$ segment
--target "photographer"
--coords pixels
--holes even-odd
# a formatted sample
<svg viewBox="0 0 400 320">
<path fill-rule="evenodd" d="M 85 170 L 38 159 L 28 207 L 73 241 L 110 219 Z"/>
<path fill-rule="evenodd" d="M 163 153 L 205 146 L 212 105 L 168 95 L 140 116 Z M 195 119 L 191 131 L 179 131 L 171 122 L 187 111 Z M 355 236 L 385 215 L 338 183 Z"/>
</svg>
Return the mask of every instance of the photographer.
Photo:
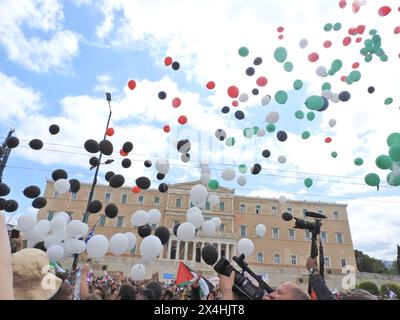
<svg viewBox="0 0 400 320">
<path fill-rule="evenodd" d="M 308 257 L 307 261 L 306 266 L 310 273 L 310 278 L 311 288 L 316 294 L 318 300 L 335 300 L 334 296 L 326 285 L 326 284 L 323 278 L 320 274 L 318 270 L 318 265 L 315 258 L 313 259 Z"/>
</svg>

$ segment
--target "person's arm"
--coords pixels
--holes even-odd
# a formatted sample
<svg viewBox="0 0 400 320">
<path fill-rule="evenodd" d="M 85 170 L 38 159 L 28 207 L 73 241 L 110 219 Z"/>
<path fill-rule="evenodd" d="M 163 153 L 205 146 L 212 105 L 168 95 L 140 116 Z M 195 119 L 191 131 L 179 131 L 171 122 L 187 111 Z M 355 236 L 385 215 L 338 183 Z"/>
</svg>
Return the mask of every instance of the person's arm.
<svg viewBox="0 0 400 320">
<path fill-rule="evenodd" d="M 219 283 L 219 287 L 222 293 L 222 299 L 225 300 L 235 300 L 234 297 L 232 289 L 233 287 L 235 277 L 235 273 L 236 272 L 232 271 L 229 277 L 227 277 L 223 275 L 220 274 L 219 277 L 220 278 Z"/>
<path fill-rule="evenodd" d="M 196 277 L 193 282 L 191 286 L 192 296 L 192 300 L 201 300 L 200 293 L 200 289 L 199 282 L 201 278 L 201 273 L 197 273 Z"/>
<path fill-rule="evenodd" d="M 89 296 L 89 289 L 87 283 L 87 276 L 89 271 L 89 267 L 88 264 L 85 264 L 81 269 L 80 288 L 80 299 L 82 300 L 86 300 Z"/>
<path fill-rule="evenodd" d="M 0 300 L 14 300 L 13 279 L 11 251 L 7 228 L 6 226 L 5 217 L 1 212 L 0 214 L 0 285 Z"/>
<path fill-rule="evenodd" d="M 335 300 L 334 296 L 333 295 L 327 286 L 323 278 L 320 274 L 318 270 L 318 265 L 315 259 L 308 258 L 306 266 L 307 268 L 310 272 L 310 279 L 311 289 L 314 290 L 317 296 L 318 300 Z"/>
</svg>

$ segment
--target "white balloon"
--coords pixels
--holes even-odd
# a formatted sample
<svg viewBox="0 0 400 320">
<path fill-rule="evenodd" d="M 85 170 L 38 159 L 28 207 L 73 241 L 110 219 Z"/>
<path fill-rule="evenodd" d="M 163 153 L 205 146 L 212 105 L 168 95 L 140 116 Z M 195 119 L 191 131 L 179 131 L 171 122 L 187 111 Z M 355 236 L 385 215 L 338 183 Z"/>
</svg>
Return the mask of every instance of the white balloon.
<svg viewBox="0 0 400 320">
<path fill-rule="evenodd" d="M 65 240 L 62 245 L 64 249 L 64 251 L 66 255 L 70 255 L 75 254 L 78 248 L 79 244 L 78 245 L 79 240 L 74 238 L 69 238 Z"/>
<path fill-rule="evenodd" d="M 244 186 L 246 183 L 246 177 L 244 175 L 240 175 L 237 180 L 237 182 L 240 186 Z"/>
<path fill-rule="evenodd" d="M 35 245 L 41 241 L 42 241 L 41 239 L 37 238 L 33 239 L 28 239 L 27 244 L 27 248 L 33 248 Z"/>
<path fill-rule="evenodd" d="M 210 195 L 208 198 L 208 202 L 209 202 L 211 207 L 212 207 L 219 204 L 220 202 L 220 200 L 218 196 L 216 195 Z"/>
<path fill-rule="evenodd" d="M 194 225 L 188 222 L 184 222 L 178 227 L 177 232 L 177 236 L 179 240 L 184 241 L 189 241 L 193 239 L 195 235 L 195 230 L 196 232 Z"/>
<path fill-rule="evenodd" d="M 45 235 L 50 231 L 50 221 L 46 220 L 48 219 L 44 219 L 37 222 L 36 227 L 37 228 L 40 235 L 40 236 L 44 236 Z"/>
<path fill-rule="evenodd" d="M 70 184 L 68 180 L 66 179 L 59 179 L 54 183 L 54 187 L 55 191 L 56 191 L 60 194 L 62 194 L 68 192 L 70 189 Z"/>
<path fill-rule="evenodd" d="M 249 99 L 249 95 L 246 93 L 242 93 L 241 95 L 240 93 L 239 100 L 241 102 L 245 102 Z"/>
<path fill-rule="evenodd" d="M 131 251 L 135 246 L 137 241 L 136 236 L 136 235 L 131 232 L 126 232 L 125 235 L 127 236 L 128 242 L 128 246 L 127 251 Z"/>
<path fill-rule="evenodd" d="M 237 249 L 240 255 L 241 254 L 243 253 L 246 257 L 249 257 L 252 253 L 254 249 L 254 245 L 252 241 L 250 239 L 246 238 L 243 238 L 239 240 L 237 245 Z"/>
<path fill-rule="evenodd" d="M 75 253 L 78 254 L 80 254 L 86 251 L 86 245 L 85 241 L 81 240 L 78 240 L 76 243 L 76 249 Z"/>
<path fill-rule="evenodd" d="M 188 153 L 183 153 L 181 156 L 181 158 L 182 162 L 186 163 L 190 161 L 190 154 Z"/>
<path fill-rule="evenodd" d="M 136 281 L 140 281 L 144 280 L 146 272 L 145 266 L 141 264 L 135 264 L 131 269 L 129 275 L 131 280 Z"/>
<path fill-rule="evenodd" d="M 210 175 L 206 174 L 202 174 L 200 178 L 200 181 L 202 185 L 207 186 L 209 182 L 211 179 Z"/>
<path fill-rule="evenodd" d="M 63 217 L 59 216 L 61 217 L 54 217 L 50 222 L 50 230 L 54 232 L 60 231 L 66 228 L 66 223 Z"/>
<path fill-rule="evenodd" d="M 279 200 L 280 203 L 283 204 L 287 202 L 288 201 L 286 197 L 282 195 L 283 196 L 280 196 L 278 200 Z"/>
<path fill-rule="evenodd" d="M 87 225 L 79 220 L 71 220 L 73 221 L 69 222 L 66 228 L 66 230 L 69 235 L 69 236 L 77 238 L 83 237 L 87 233 L 89 229 Z"/>
<path fill-rule="evenodd" d="M 161 252 L 162 248 L 162 244 L 160 240 L 157 236 L 151 235 L 146 237 L 142 240 L 142 241 L 140 245 L 140 253 L 144 260 L 152 260 L 159 256 Z"/>
<path fill-rule="evenodd" d="M 193 186 L 190 191 L 190 197 L 193 203 L 194 202 L 199 203 L 205 201 L 206 201 L 208 193 L 207 188 L 200 184 L 196 184 L 198 185 Z"/>
<path fill-rule="evenodd" d="M 206 221 L 205 221 L 202 226 L 202 230 L 206 235 L 210 236 L 214 234 L 216 230 L 216 226 L 214 222 L 210 220 Z"/>
<path fill-rule="evenodd" d="M 210 221 L 214 223 L 217 229 L 218 228 L 219 228 L 222 223 L 221 219 L 218 217 L 213 217 Z"/>
<path fill-rule="evenodd" d="M 223 170 L 221 174 L 221 178 L 225 180 L 226 181 L 230 181 L 234 179 L 235 177 L 235 171 L 232 169 L 228 168 L 228 169 Z"/>
<path fill-rule="evenodd" d="M 200 210 L 198 211 L 193 211 L 195 210 L 189 211 L 188 209 L 187 216 L 187 221 L 194 225 L 195 228 L 197 229 L 201 227 L 204 221 L 203 215 L 202 214 Z"/>
<path fill-rule="evenodd" d="M 271 96 L 269 95 L 265 95 L 267 96 L 264 96 L 261 100 L 262 105 L 267 105 L 269 104 L 271 100 Z"/>
<path fill-rule="evenodd" d="M 286 163 L 287 160 L 285 156 L 279 156 L 278 158 L 278 162 L 282 164 Z"/>
<path fill-rule="evenodd" d="M 157 224 L 160 220 L 161 218 L 161 214 L 159 210 L 155 209 L 152 209 L 148 211 L 148 222 L 153 224 Z"/>
<path fill-rule="evenodd" d="M 66 230 L 66 226 L 64 225 L 62 228 L 55 231 L 53 231 L 53 234 L 57 237 L 63 240 L 67 239 L 69 236 L 69 235 Z"/>
<path fill-rule="evenodd" d="M 329 100 L 332 98 L 333 94 L 330 90 L 324 90 L 321 95 L 322 96 Z"/>
<path fill-rule="evenodd" d="M 109 250 L 115 255 L 120 255 L 127 251 L 129 242 L 127 236 L 124 234 L 120 233 L 116 233 L 111 237 L 109 245 Z"/>
<path fill-rule="evenodd" d="M 339 100 L 339 95 L 337 93 L 333 93 L 332 96 L 331 100 L 333 103 L 337 103 L 341 100 Z"/>
<path fill-rule="evenodd" d="M 62 245 L 62 239 L 54 235 L 49 235 L 51 236 L 47 236 L 44 241 L 44 247 L 47 249 L 53 245 Z"/>
<path fill-rule="evenodd" d="M 317 75 L 321 77 L 326 77 L 328 74 L 326 68 L 323 66 L 319 66 L 318 68 L 317 66 L 316 73 Z"/>
<path fill-rule="evenodd" d="M 163 174 L 167 174 L 169 170 L 170 166 L 169 161 L 167 159 L 163 158 L 159 158 L 156 163 L 155 166 L 156 170 L 160 173 Z"/>
<path fill-rule="evenodd" d="M 61 260 L 64 254 L 64 250 L 62 246 L 56 244 L 48 248 L 46 252 L 49 258 L 50 262 L 55 262 Z"/>
<path fill-rule="evenodd" d="M 109 247 L 109 243 L 107 238 L 103 235 L 96 235 L 91 238 L 90 239 L 87 244 L 87 249 L 88 255 L 90 258 L 101 259 L 106 253 Z"/>
<path fill-rule="evenodd" d="M 261 224 L 258 224 L 256 227 L 256 234 L 261 237 L 263 237 L 264 236 L 266 232 L 266 228 L 265 225 Z"/>
<path fill-rule="evenodd" d="M 132 215 L 131 220 L 132 225 L 137 226 L 137 227 L 145 225 L 149 220 L 149 216 L 147 212 L 143 210 L 138 210 Z"/>
<path fill-rule="evenodd" d="M 278 112 L 274 111 L 271 111 L 266 117 L 266 122 L 269 123 L 274 123 L 278 122 L 280 117 Z"/>
<path fill-rule="evenodd" d="M 329 124 L 330 127 L 334 127 L 336 124 L 336 120 L 334 119 L 330 119 L 328 124 Z"/>
<path fill-rule="evenodd" d="M 200 209 L 203 209 L 204 210 L 206 205 L 206 201 L 204 201 L 200 202 L 196 203 L 198 202 L 192 202 L 194 206 Z"/>
<path fill-rule="evenodd" d="M 301 39 L 299 45 L 301 49 L 302 49 L 306 48 L 308 44 L 308 40 L 306 39 Z"/>
<path fill-rule="evenodd" d="M 257 136 L 260 137 L 261 137 L 265 136 L 266 132 L 267 131 L 263 129 L 259 129 L 257 132 Z"/>
<path fill-rule="evenodd" d="M 24 233 L 25 238 L 29 240 L 38 239 L 42 236 L 42 237 L 44 236 L 40 234 L 40 231 L 36 224 L 33 228 L 25 232 Z"/>
<path fill-rule="evenodd" d="M 36 224 L 37 218 L 31 215 L 23 215 L 18 218 L 18 230 L 25 232 L 30 230 L 33 229 Z"/>
<path fill-rule="evenodd" d="M 57 218 L 60 218 L 61 217 L 64 221 L 65 226 L 71 219 L 69 214 L 65 212 L 59 212 L 57 213 L 56 213 L 53 219 L 52 220 L 52 221 Z"/>
</svg>

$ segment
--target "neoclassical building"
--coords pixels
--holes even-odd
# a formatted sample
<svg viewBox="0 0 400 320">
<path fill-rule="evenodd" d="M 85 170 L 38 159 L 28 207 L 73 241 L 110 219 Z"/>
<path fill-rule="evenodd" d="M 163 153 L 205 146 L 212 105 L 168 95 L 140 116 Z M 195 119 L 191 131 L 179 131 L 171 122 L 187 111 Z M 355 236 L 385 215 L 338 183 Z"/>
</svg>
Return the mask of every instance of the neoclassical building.
<svg viewBox="0 0 400 320">
<path fill-rule="evenodd" d="M 199 229 L 193 241 L 185 242 L 180 241 L 172 234 L 175 225 L 186 221 L 186 211 L 190 207 L 189 194 L 191 187 L 199 181 L 170 185 L 167 193 L 161 193 L 155 189 L 144 190 L 137 194 L 132 193 L 131 188 L 127 187 L 115 189 L 105 185 L 97 185 L 94 198 L 103 202 L 103 209 L 97 214 L 90 214 L 88 223 L 90 228 L 98 221 L 95 233 L 104 235 L 110 238 L 114 233 L 131 231 L 137 234 L 137 229 L 131 225 L 131 215 L 139 209 L 148 210 L 155 208 L 163 214 L 159 224 L 168 227 L 172 235 L 159 258 L 149 263 L 143 262 L 139 253 L 140 237 L 136 246 L 130 253 L 116 257 L 111 253 L 98 263 L 108 265 L 109 270 L 127 272 L 134 263 L 145 263 L 149 275 L 157 271 L 163 279 L 172 279 L 176 274 L 178 261 L 182 260 L 194 270 L 200 270 L 206 275 L 215 276 L 216 274 L 211 267 L 205 264 L 201 257 L 201 248 L 207 243 L 213 244 L 218 248 L 219 256 L 224 256 L 230 260 L 234 255 L 238 255 L 236 246 L 239 239 L 246 237 L 254 242 L 254 252 L 247 260 L 252 269 L 266 278 L 273 285 L 285 280 L 306 284 L 305 280 L 307 275 L 305 264 L 310 251 L 310 235 L 308 231 L 293 228 L 294 221 L 286 222 L 280 217 L 284 211 L 291 212 L 295 217 L 304 218 L 304 211 L 322 212 L 328 218 L 321 228 L 321 238 L 323 243 L 328 284 L 339 289 L 342 276 L 342 268 L 348 265 L 356 266 L 348 218 L 345 204 L 288 200 L 284 205 L 274 198 L 251 197 L 235 194 L 234 190 L 221 187 L 216 191 L 209 190 L 209 194 L 217 194 L 220 199 L 220 204 L 212 207 L 207 203 L 203 213 L 205 220 L 218 216 L 223 221 L 217 233 L 213 237 L 205 236 Z M 78 194 L 67 193 L 59 196 L 54 190 L 53 181 L 47 181 L 44 195 L 48 200 L 47 206 L 38 212 L 38 219 L 52 219 L 55 213 L 62 211 L 69 213 L 73 219 L 82 219 L 86 207 L 91 184 L 83 184 Z M 118 216 L 112 220 L 104 215 L 104 208 L 108 202 L 117 204 L 119 211 Z M 257 224 L 264 224 L 268 231 L 263 238 L 256 235 L 255 229 Z M 86 257 L 81 254 L 81 262 Z M 237 266 L 232 260 L 232 265 Z"/>
</svg>

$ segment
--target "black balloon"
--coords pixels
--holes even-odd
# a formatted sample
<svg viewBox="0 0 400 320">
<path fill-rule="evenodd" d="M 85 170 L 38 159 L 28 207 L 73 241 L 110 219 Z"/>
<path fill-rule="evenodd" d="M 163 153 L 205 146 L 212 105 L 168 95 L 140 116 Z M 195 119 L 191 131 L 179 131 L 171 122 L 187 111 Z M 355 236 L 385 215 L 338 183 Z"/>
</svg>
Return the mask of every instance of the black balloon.
<svg viewBox="0 0 400 320">
<path fill-rule="evenodd" d="M 262 151 L 262 156 L 266 158 L 269 158 L 271 154 L 272 153 L 268 150 L 266 149 Z"/>
<path fill-rule="evenodd" d="M 177 231 L 180 225 L 180 223 L 179 223 L 175 225 L 173 229 L 173 232 L 176 237 L 177 235 Z"/>
<path fill-rule="evenodd" d="M 180 66 L 179 62 L 176 61 L 172 63 L 172 69 L 175 70 L 179 70 Z"/>
<path fill-rule="evenodd" d="M 52 178 L 55 182 L 56 181 L 60 179 L 67 179 L 68 177 L 68 175 L 66 171 L 62 169 L 58 169 L 52 172 Z"/>
<path fill-rule="evenodd" d="M 322 97 L 324 101 L 324 103 L 322 107 L 320 108 L 322 109 L 316 110 L 320 112 L 327 110 L 326 109 L 328 108 L 329 104 L 329 100 L 327 98 L 323 97 Z"/>
<path fill-rule="evenodd" d="M 42 197 L 37 197 L 39 198 L 34 199 L 32 203 L 32 207 L 37 208 L 35 209 L 40 209 L 45 207 L 47 205 L 47 201 L 46 198 Z"/>
<path fill-rule="evenodd" d="M 277 139 L 282 142 L 286 141 L 288 136 L 287 137 L 287 133 L 284 131 L 278 131 L 277 134 Z"/>
<path fill-rule="evenodd" d="M 262 168 L 260 164 L 256 163 L 257 164 L 254 164 L 252 168 L 251 167 L 250 172 L 254 175 L 258 174 L 259 173 L 260 173 Z"/>
<path fill-rule="evenodd" d="M 144 190 L 148 189 L 150 187 L 151 183 L 149 179 L 147 177 L 143 176 L 136 179 L 136 185 L 140 188 Z"/>
<path fill-rule="evenodd" d="M 89 164 L 93 167 L 97 167 L 98 163 L 99 165 L 99 160 L 98 158 L 94 156 L 95 157 L 91 157 L 89 161 Z"/>
<path fill-rule="evenodd" d="M 11 148 L 16 148 L 19 144 L 19 139 L 17 137 L 11 136 L 6 139 L 6 144 L 8 148 L 13 149 Z"/>
<path fill-rule="evenodd" d="M 255 64 L 253 65 L 260 65 L 262 62 L 262 58 L 261 57 L 257 57 L 258 58 L 255 58 L 253 63 Z"/>
<path fill-rule="evenodd" d="M 152 230 L 150 225 L 148 224 L 138 227 L 138 233 L 140 237 L 144 238 L 150 235 Z"/>
<path fill-rule="evenodd" d="M 29 186 L 24 189 L 23 194 L 28 198 L 34 199 L 35 198 L 39 197 L 39 196 L 41 192 L 40 188 L 36 186 L 32 185 L 33 186 Z"/>
<path fill-rule="evenodd" d="M 210 265 L 214 265 L 217 262 L 218 258 L 218 251 L 216 247 L 212 245 L 208 244 L 202 248 L 201 254 L 202 258 L 206 264 Z"/>
<path fill-rule="evenodd" d="M 162 193 L 166 193 L 168 190 L 168 185 L 165 183 L 161 183 L 158 188 L 158 190 Z"/>
<path fill-rule="evenodd" d="M 246 75 L 249 76 L 253 76 L 255 73 L 255 69 L 252 67 L 250 67 L 246 69 Z"/>
<path fill-rule="evenodd" d="M 257 88 L 253 88 L 255 89 L 252 89 L 252 94 L 254 95 L 258 95 L 259 94 L 259 90 Z"/>
<path fill-rule="evenodd" d="M 58 125 L 54 124 L 50 126 L 49 129 L 50 134 L 55 135 L 59 133 L 60 129 Z"/>
<path fill-rule="evenodd" d="M 109 185 L 114 188 L 118 188 L 122 186 L 125 182 L 125 177 L 119 174 L 115 174 L 110 180 Z"/>
<path fill-rule="evenodd" d="M 34 150 L 39 150 L 43 148 L 43 142 L 39 139 L 34 139 L 29 142 L 30 149 L 31 147 Z"/>
<path fill-rule="evenodd" d="M 69 180 L 70 184 L 70 192 L 75 193 L 77 193 L 80 189 L 81 185 L 79 180 L 75 179 L 71 179 Z"/>
<path fill-rule="evenodd" d="M 189 151 L 191 147 L 191 144 L 189 140 L 187 139 L 183 139 L 179 141 L 178 140 L 177 147 L 178 152 L 185 153 Z"/>
<path fill-rule="evenodd" d="M 340 101 L 344 102 L 348 102 L 346 101 L 350 100 L 351 95 L 350 94 L 348 91 L 342 91 L 339 95 L 338 97 Z"/>
<path fill-rule="evenodd" d="M 110 155 L 113 153 L 113 147 L 112 143 L 108 140 L 102 140 L 99 144 L 99 149 L 101 152 L 102 153 L 109 156 Z"/>
<path fill-rule="evenodd" d="M 10 200 L 6 201 L 4 209 L 7 212 L 13 212 L 17 210 L 18 209 L 18 205 L 17 201 L 13 200 Z"/>
<path fill-rule="evenodd" d="M 124 143 L 122 148 L 125 153 L 128 153 L 132 151 L 133 149 L 133 144 L 130 142 L 126 142 Z"/>
<path fill-rule="evenodd" d="M 165 174 L 159 173 L 158 172 L 156 178 L 159 180 L 163 180 L 165 178 Z"/>
<path fill-rule="evenodd" d="M 3 198 L 0 198 L 0 211 L 5 209 L 5 207 L 7 200 Z"/>
<path fill-rule="evenodd" d="M 168 228 L 164 226 L 158 226 L 160 227 L 156 228 L 154 235 L 158 237 L 163 245 L 167 243 L 168 243 L 170 237 L 170 233 Z"/>
<path fill-rule="evenodd" d="M 89 139 L 84 143 L 84 147 L 87 152 L 92 153 L 97 153 L 99 150 L 99 146 L 98 142 L 92 139 Z"/>
<path fill-rule="evenodd" d="M 102 208 L 102 203 L 98 200 L 94 200 L 90 202 L 88 206 L 88 210 L 87 211 L 91 213 L 98 213 Z"/>
<path fill-rule="evenodd" d="M 35 244 L 34 248 L 37 249 L 41 250 L 45 252 L 47 251 L 47 250 L 44 245 L 44 241 L 42 241 L 38 242 L 37 244 Z"/>
<path fill-rule="evenodd" d="M 152 165 L 152 161 L 151 160 L 147 160 L 144 162 L 144 166 L 148 168 L 150 168 Z"/>
<path fill-rule="evenodd" d="M 107 182 L 110 182 L 111 178 L 116 174 L 112 171 L 108 171 L 105 175 L 105 178 Z"/>
<path fill-rule="evenodd" d="M 221 110 L 222 113 L 226 114 L 230 112 L 230 108 L 228 106 L 224 106 Z"/>
<path fill-rule="evenodd" d="M 240 110 L 237 110 L 234 115 L 235 115 L 236 119 L 241 120 L 243 120 L 245 118 L 245 114 Z"/>
<path fill-rule="evenodd" d="M 125 168 L 129 168 L 131 165 L 131 160 L 126 158 L 122 160 L 122 167 Z"/>
<path fill-rule="evenodd" d="M 105 213 L 108 218 L 115 218 L 118 214 L 118 208 L 115 204 L 111 203 L 105 207 Z"/>
<path fill-rule="evenodd" d="M 374 94 L 375 88 L 373 86 L 369 86 L 371 87 L 368 87 L 368 93 L 372 94 L 373 92 Z"/>
<path fill-rule="evenodd" d="M 4 183 L 0 183 L 0 196 L 3 197 L 1 196 L 6 196 L 10 193 L 10 189 L 8 185 Z"/>
<path fill-rule="evenodd" d="M 167 95 L 164 91 L 160 91 L 158 94 L 159 99 L 164 100 L 167 96 Z"/>
</svg>

